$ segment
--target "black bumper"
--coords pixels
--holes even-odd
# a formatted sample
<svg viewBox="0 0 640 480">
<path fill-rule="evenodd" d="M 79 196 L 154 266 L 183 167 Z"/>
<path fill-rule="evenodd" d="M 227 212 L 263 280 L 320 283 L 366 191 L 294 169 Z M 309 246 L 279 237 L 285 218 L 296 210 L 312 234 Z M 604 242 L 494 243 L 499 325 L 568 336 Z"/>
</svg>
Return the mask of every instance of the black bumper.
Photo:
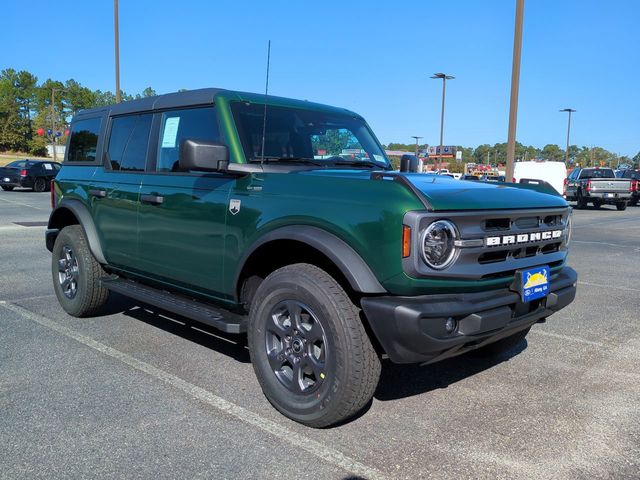
<svg viewBox="0 0 640 480">
<path fill-rule="evenodd" d="M 519 294 L 508 289 L 504 289 L 487 292 L 433 295 L 414 297 L 364 297 L 360 303 L 379 342 L 392 361 L 396 363 L 431 363 L 472 350 L 511 335 L 562 309 L 574 300 L 576 291 L 577 273 L 569 267 L 565 267 L 551 279 L 549 295 L 545 298 L 527 303 L 522 302 Z M 452 317 L 458 325 L 454 332 L 448 334 L 445 329 L 445 322 Z"/>
</svg>

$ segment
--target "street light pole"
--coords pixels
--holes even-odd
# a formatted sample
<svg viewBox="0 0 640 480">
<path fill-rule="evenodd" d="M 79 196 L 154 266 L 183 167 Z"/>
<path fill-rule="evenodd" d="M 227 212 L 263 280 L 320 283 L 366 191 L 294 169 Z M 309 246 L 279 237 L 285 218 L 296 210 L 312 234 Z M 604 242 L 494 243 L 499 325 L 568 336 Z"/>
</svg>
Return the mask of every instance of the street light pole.
<svg viewBox="0 0 640 480">
<path fill-rule="evenodd" d="M 114 27 L 115 49 L 115 65 L 116 99 L 116 103 L 120 103 L 121 101 L 120 83 L 119 60 L 119 23 L 118 4 L 118 0 L 114 0 Z"/>
<path fill-rule="evenodd" d="M 512 69 L 510 105 L 506 164 L 506 182 L 513 182 L 517 117 L 521 56 L 524 8 L 524 0 L 516 0 L 516 11 L 514 33 L 514 41 Z"/>
<path fill-rule="evenodd" d="M 443 74 L 445 73 L 436 73 L 429 78 L 436 79 L 442 79 L 443 83 L 442 96 L 441 119 L 440 138 L 440 150 L 439 163 L 442 163 L 443 142 L 444 120 L 445 101 L 446 91 L 446 80 L 450 80 L 455 78 L 454 76 Z M 436 165 L 436 171 L 439 167 L 439 165 Z"/>
<path fill-rule="evenodd" d="M 571 116 L 573 112 L 576 112 L 576 110 L 569 108 L 558 110 L 561 112 L 567 112 L 568 114 L 568 121 L 567 136 L 566 145 L 565 160 L 565 164 L 568 165 L 569 155 L 569 148 L 570 134 L 571 120 Z"/>
</svg>

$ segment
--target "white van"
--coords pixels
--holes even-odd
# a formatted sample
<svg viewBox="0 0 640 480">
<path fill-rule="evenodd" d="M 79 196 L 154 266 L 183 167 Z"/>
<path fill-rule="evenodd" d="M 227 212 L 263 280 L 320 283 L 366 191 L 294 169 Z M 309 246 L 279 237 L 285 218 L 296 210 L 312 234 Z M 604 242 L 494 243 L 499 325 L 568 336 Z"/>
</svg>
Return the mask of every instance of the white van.
<svg viewBox="0 0 640 480">
<path fill-rule="evenodd" d="M 514 165 L 514 174 L 513 183 L 520 183 L 527 180 L 541 180 L 550 184 L 560 195 L 564 195 L 564 183 L 567 176 L 567 170 L 564 162 L 552 161 L 534 161 L 516 162 Z"/>
</svg>

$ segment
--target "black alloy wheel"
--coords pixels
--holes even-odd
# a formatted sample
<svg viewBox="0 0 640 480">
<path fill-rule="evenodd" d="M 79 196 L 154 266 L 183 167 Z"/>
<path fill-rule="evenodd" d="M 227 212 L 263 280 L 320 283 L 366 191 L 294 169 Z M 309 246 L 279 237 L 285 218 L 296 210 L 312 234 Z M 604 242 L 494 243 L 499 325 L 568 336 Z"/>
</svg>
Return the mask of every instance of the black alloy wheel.
<svg viewBox="0 0 640 480">
<path fill-rule="evenodd" d="M 76 296 L 80 274 L 77 259 L 71 247 L 67 245 L 64 245 L 61 250 L 59 259 L 58 260 L 58 279 L 62 292 L 67 298 L 72 299 Z"/>
<path fill-rule="evenodd" d="M 35 179 L 33 187 L 33 191 L 38 192 L 43 192 L 45 191 L 47 187 L 46 180 L 40 177 Z"/>
<path fill-rule="evenodd" d="M 308 306 L 296 300 L 286 300 L 275 305 L 271 311 L 270 320 L 265 329 L 265 346 L 270 365 L 275 375 L 282 384 L 294 394 L 311 394 L 319 388 L 326 376 L 327 348 L 327 339 L 324 328 L 317 316 Z"/>
</svg>

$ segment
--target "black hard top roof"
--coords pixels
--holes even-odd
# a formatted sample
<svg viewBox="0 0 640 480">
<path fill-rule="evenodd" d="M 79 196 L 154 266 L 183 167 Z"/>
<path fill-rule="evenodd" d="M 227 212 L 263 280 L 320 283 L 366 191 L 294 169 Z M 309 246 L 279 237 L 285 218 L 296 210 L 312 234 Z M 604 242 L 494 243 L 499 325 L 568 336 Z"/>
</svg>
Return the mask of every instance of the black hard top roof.
<svg viewBox="0 0 640 480">
<path fill-rule="evenodd" d="M 76 116 L 83 116 L 98 112 L 110 111 L 110 115 L 115 115 L 177 107 L 186 107 L 190 106 L 212 104 L 216 95 L 225 90 L 217 88 L 205 88 L 201 89 L 178 92 L 143 98 L 92 109 L 82 110 Z"/>
</svg>

